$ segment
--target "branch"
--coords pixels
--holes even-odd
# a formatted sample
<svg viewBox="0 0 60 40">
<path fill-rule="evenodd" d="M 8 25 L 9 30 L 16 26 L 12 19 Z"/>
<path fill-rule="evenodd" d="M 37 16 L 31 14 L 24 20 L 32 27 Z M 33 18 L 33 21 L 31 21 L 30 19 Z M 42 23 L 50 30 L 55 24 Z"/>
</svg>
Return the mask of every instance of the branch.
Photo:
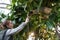
<svg viewBox="0 0 60 40">
<path fill-rule="evenodd" d="M 9 5 L 12 6 L 10 4 L 2 3 L 0 3 L 1 4 L 5 5 Z"/>
<path fill-rule="evenodd" d="M 11 10 L 5 7 L 0 7 L 0 8 L 5 9 Z"/>
</svg>

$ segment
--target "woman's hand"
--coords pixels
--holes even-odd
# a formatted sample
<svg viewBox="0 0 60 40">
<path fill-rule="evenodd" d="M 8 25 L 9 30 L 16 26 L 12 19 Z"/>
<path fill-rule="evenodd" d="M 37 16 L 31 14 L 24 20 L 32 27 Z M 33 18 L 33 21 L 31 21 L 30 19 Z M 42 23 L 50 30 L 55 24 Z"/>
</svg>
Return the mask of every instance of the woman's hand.
<svg viewBox="0 0 60 40">
<path fill-rule="evenodd" d="M 29 17 L 28 15 L 25 21 L 25 23 L 28 23 L 29 21 Z"/>
</svg>

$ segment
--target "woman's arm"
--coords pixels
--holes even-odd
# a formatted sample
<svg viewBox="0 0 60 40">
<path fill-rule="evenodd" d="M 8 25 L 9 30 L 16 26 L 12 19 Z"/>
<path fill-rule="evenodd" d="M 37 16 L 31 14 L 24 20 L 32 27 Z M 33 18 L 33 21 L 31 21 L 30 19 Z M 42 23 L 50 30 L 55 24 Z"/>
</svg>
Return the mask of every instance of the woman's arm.
<svg viewBox="0 0 60 40">
<path fill-rule="evenodd" d="M 22 23 L 16 28 L 12 29 L 8 29 L 6 33 L 6 35 L 11 35 L 19 32 L 23 29 L 26 24 L 24 21 L 23 23 Z"/>
<path fill-rule="evenodd" d="M 27 24 L 29 21 L 29 17 L 27 17 L 25 22 L 21 23 L 17 28 L 9 29 L 7 30 L 6 35 L 11 35 L 19 32 L 23 29 L 26 24 L 27 26 Z"/>
</svg>

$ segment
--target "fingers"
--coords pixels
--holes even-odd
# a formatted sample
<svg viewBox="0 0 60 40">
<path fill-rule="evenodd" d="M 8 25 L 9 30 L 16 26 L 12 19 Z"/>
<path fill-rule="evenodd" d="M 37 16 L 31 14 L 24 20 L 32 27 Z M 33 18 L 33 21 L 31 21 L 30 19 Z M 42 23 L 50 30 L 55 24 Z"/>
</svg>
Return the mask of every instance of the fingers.
<svg viewBox="0 0 60 40">
<path fill-rule="evenodd" d="M 26 20 L 26 22 L 29 22 L 29 17 L 27 17 Z"/>
<path fill-rule="evenodd" d="M 28 13 L 27 16 L 28 19 L 30 17 Z"/>
<path fill-rule="evenodd" d="M 28 23 L 29 21 L 29 16 L 28 16 L 25 21 L 25 23 Z"/>
</svg>

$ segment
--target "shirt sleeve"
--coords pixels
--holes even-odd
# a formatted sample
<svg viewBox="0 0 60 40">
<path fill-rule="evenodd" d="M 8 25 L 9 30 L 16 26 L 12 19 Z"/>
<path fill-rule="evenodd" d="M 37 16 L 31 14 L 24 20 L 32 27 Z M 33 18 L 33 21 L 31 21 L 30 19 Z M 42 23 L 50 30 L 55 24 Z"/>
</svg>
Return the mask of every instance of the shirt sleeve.
<svg viewBox="0 0 60 40">
<path fill-rule="evenodd" d="M 10 35 L 20 32 L 24 27 L 27 23 L 24 22 L 20 24 L 17 28 L 9 29 L 7 30 L 6 35 Z"/>
</svg>

